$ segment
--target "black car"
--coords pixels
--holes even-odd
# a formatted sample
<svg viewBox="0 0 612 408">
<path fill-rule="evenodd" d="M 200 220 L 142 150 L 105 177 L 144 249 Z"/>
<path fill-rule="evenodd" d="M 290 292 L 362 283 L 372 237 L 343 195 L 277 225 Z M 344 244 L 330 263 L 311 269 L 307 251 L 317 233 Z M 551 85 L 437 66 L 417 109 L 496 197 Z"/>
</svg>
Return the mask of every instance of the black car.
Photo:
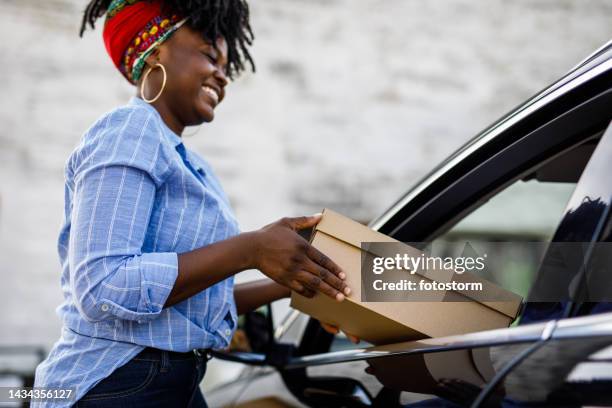
<svg viewBox="0 0 612 408">
<path fill-rule="evenodd" d="M 540 256 L 524 255 L 525 270 L 533 269 L 529 277 L 518 282 L 501 280 L 503 285 L 526 296 L 524 306 L 518 321 L 510 328 L 373 347 L 356 348 L 341 335 L 334 336 L 322 330 L 318 322 L 294 310 L 274 328 L 270 305 L 263 314 L 246 316 L 246 333 L 259 340 L 252 345 L 253 352 L 215 352 L 216 358 L 245 364 L 240 378 L 206 393 L 210 406 L 234 406 L 391 407 L 414 403 L 420 406 L 555 406 L 612 405 L 612 303 L 574 296 L 562 301 L 542 301 L 537 291 L 552 282 L 572 295 L 590 278 L 580 267 L 556 276 L 545 266 L 554 254 L 548 247 Z M 424 242 L 469 240 L 559 243 L 578 242 L 587 247 L 587 258 L 596 244 L 605 246 L 612 238 L 611 204 L 612 196 L 612 42 L 607 43 L 560 79 L 480 133 L 437 167 L 369 226 L 404 242 Z M 462 366 L 483 359 L 491 363 L 470 373 Z M 480 213 L 491 223 L 503 227 L 491 229 L 474 215 Z M 612 287 L 612 278 L 607 278 L 604 270 L 604 287 Z M 537 231 L 529 228 L 541 224 Z"/>
</svg>

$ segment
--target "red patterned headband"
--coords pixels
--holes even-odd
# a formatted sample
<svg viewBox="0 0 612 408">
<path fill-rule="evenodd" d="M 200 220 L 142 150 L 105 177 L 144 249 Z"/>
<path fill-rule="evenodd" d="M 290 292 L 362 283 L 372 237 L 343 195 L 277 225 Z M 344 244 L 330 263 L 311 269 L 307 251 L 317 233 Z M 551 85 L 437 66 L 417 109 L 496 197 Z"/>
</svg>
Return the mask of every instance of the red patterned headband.
<svg viewBox="0 0 612 408">
<path fill-rule="evenodd" d="M 135 84 L 141 76 L 145 61 L 155 48 L 164 41 L 187 20 L 175 15 L 162 15 L 163 4 L 161 0 L 148 1 L 144 0 L 113 0 L 107 11 L 103 35 L 106 48 L 114 64 L 128 81 Z"/>
</svg>

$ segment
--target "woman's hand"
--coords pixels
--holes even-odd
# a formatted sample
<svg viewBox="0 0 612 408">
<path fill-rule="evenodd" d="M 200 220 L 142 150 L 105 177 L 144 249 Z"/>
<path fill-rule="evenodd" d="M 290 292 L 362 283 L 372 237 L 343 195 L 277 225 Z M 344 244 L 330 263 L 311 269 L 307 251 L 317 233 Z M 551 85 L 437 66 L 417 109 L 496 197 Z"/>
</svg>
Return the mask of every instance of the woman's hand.
<svg viewBox="0 0 612 408">
<path fill-rule="evenodd" d="M 267 276 L 280 284 L 308 297 L 314 296 L 315 292 L 320 292 L 341 302 L 345 296 L 350 295 L 350 290 L 344 281 L 346 274 L 332 261 L 300 236 L 297 231 L 315 226 L 321 220 L 321 213 L 313 216 L 290 218 L 285 218 L 268 225 L 253 233 L 254 241 L 254 266 Z"/>
<path fill-rule="evenodd" d="M 340 331 L 338 327 L 334 325 L 326 323 L 320 321 L 319 323 L 320 323 L 323 329 L 329 333 L 333 334 L 337 334 Z M 350 334 L 343 331 L 343 332 L 346 336 L 352 343 L 356 344 L 360 342 L 360 339 L 356 336 Z"/>
</svg>

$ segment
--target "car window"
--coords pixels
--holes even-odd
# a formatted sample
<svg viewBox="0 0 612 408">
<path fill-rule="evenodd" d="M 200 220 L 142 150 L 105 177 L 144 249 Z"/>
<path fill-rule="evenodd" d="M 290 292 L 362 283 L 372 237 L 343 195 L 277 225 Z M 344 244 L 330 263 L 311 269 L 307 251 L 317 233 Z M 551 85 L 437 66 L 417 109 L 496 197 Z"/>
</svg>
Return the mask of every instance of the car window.
<svg viewBox="0 0 612 408">
<path fill-rule="evenodd" d="M 461 220 L 451 229 L 437 239 L 449 240 L 476 239 L 493 241 L 516 240 L 550 241 L 576 184 L 572 183 L 542 182 L 535 180 L 524 181 L 519 180 L 490 199 L 476 210 Z"/>
<path fill-rule="evenodd" d="M 568 149 L 554 158 L 550 158 L 490 196 L 473 203 L 471 211 L 457 216 L 453 221 L 454 225 L 435 238 L 432 242 L 438 256 L 459 256 L 466 247 L 466 242 L 479 253 L 495 254 L 489 258 L 488 267 L 479 274 L 483 277 L 525 298 L 534 280 L 547 246 L 551 239 L 561 219 L 582 172 L 596 145 L 600 134 L 596 134 L 583 143 Z M 343 334 L 335 335 L 330 351 L 336 351 L 367 346 L 363 341 L 357 345 L 351 344 Z"/>
<path fill-rule="evenodd" d="M 597 144 L 600 133 L 583 143 L 573 147 L 558 156 L 545 161 L 530 172 L 481 202 L 474 203 L 473 210 L 456 220 L 453 226 L 433 241 L 434 249 L 442 247 L 445 255 L 458 256 L 469 247 L 481 255 L 488 254 L 487 268 L 478 274 L 491 281 L 526 298 L 534 281 L 549 242 L 551 241 L 582 173 Z"/>
<path fill-rule="evenodd" d="M 433 247 L 447 256 L 460 256 L 466 247 L 473 248 L 479 255 L 487 254 L 487 268 L 480 273 L 485 278 L 524 297 L 528 295 L 531 284 L 534 280 L 548 242 L 550 242 L 575 187 L 576 183 L 542 182 L 535 180 L 524 181 L 519 180 L 491 198 L 484 204 L 461 220 L 452 228 L 434 240 Z"/>
</svg>

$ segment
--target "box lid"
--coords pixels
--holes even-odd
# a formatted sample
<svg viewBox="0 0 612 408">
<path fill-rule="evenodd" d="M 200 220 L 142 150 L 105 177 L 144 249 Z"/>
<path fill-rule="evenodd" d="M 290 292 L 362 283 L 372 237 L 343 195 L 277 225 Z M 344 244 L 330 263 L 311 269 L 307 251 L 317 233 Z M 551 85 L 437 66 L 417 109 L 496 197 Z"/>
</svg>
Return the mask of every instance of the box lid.
<svg viewBox="0 0 612 408">
<path fill-rule="evenodd" d="M 362 242 L 386 242 L 400 244 L 405 248 L 406 253 L 421 254 L 421 251 L 363 225 L 340 214 L 326 208 L 323 212 L 322 220 L 314 227 L 313 237 L 316 231 L 332 236 L 361 250 Z M 459 274 L 454 272 L 453 277 L 456 282 L 477 282 L 482 284 L 482 288 L 493 298 L 505 299 L 501 301 L 482 301 L 474 298 L 469 290 L 462 291 L 460 290 L 454 291 L 472 300 L 499 312 L 513 319 L 517 317 L 521 307 L 522 298 L 518 295 L 499 286 L 487 280 L 468 272 Z M 432 280 L 440 281 L 430 271 L 417 271 L 417 274 Z M 373 255 L 387 256 L 381 253 L 376 253 L 372 251 Z"/>
</svg>

